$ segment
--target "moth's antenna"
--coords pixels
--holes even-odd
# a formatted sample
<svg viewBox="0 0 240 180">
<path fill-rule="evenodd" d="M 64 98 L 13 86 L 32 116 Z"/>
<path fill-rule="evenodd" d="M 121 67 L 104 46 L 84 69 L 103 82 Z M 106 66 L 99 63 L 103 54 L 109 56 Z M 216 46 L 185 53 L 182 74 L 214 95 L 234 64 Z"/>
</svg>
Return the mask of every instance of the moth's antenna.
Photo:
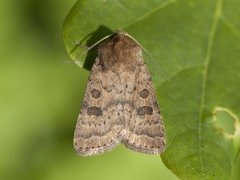
<svg viewBox="0 0 240 180">
<path fill-rule="evenodd" d="M 87 49 L 88 52 L 90 50 L 100 43 L 113 35 L 114 34 L 109 34 L 111 35 L 108 35 L 104 37 L 98 41 L 88 48 Z"/>
<path fill-rule="evenodd" d="M 103 41 L 107 39 L 113 35 L 115 33 L 108 35 L 104 37 L 89 47 L 87 47 L 87 49 L 82 53 L 78 55 L 74 61 L 77 61 L 81 56 L 85 55 L 85 54 L 96 46 Z"/>
<path fill-rule="evenodd" d="M 150 56 L 153 60 L 153 58 L 147 50 L 138 42 L 135 38 L 130 35 L 126 33 L 126 37 L 127 36 L 135 41 L 144 51 L 145 53 L 146 51 L 146 55 L 147 53 L 149 57 Z"/>
<path fill-rule="evenodd" d="M 156 62 L 152 56 L 139 42 L 133 37 L 127 33 L 125 33 L 125 35 L 134 40 L 142 49 L 150 58 L 156 65 L 156 67 L 160 66 L 156 64 Z M 160 71 L 163 76 L 168 80 L 169 80 L 168 76 L 164 73 Z"/>
</svg>

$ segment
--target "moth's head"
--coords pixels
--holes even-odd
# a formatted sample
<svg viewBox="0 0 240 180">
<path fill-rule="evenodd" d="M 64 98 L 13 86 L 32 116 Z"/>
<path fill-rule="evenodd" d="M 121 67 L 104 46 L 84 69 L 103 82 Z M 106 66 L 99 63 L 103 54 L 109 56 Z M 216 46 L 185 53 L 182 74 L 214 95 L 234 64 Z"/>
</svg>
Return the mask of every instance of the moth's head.
<svg viewBox="0 0 240 180">
<path fill-rule="evenodd" d="M 109 39 L 108 44 L 114 48 L 114 50 L 119 51 L 128 51 L 132 52 L 141 50 L 141 48 L 139 44 L 135 39 L 125 32 L 123 31 L 116 31 Z"/>
<path fill-rule="evenodd" d="M 136 65 L 136 64 L 142 56 L 141 46 L 140 46 L 138 42 L 125 32 L 123 31 L 117 31 L 111 36 L 99 45 L 98 52 L 98 56 L 100 60 L 105 68 L 110 68 L 113 66 L 127 66 Z"/>
<path fill-rule="evenodd" d="M 116 30 L 115 33 L 114 32 L 112 36 L 119 35 L 125 36 L 129 36 L 131 35 L 127 35 L 129 34 L 124 31 L 120 30 Z"/>
</svg>

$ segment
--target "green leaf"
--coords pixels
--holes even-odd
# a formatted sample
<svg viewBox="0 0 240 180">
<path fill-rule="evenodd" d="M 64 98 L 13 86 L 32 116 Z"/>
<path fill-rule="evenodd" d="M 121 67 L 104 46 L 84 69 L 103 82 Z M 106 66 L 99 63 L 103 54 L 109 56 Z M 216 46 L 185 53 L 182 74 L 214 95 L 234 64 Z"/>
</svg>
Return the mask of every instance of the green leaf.
<svg viewBox="0 0 240 180">
<path fill-rule="evenodd" d="M 93 64 L 96 53 L 84 53 L 84 49 L 76 45 L 77 40 L 84 46 L 90 46 L 116 29 L 124 30 L 135 38 L 147 49 L 154 60 L 146 60 L 154 79 L 167 133 L 167 149 L 161 156 L 166 166 L 181 179 L 230 179 L 232 171 L 234 171 L 238 152 L 240 148 L 240 108 L 240 21 L 239 0 L 164 0 L 160 1 L 152 0 L 145 1 L 141 0 L 129 1 L 125 0 L 113 1 L 82 0 L 77 2 L 69 14 L 64 25 L 64 39 L 67 50 L 74 61 L 81 67 L 89 69 L 89 60 Z M 225 129 L 225 125 L 230 128 Z"/>
</svg>

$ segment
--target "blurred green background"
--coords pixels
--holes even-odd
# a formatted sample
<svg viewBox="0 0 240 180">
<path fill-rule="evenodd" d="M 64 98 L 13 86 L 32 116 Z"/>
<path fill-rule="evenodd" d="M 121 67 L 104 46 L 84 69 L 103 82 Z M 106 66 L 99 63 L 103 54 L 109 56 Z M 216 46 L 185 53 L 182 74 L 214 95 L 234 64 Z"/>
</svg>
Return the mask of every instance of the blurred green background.
<svg viewBox="0 0 240 180">
<path fill-rule="evenodd" d="M 136 180 L 177 179 L 163 164 L 159 156 L 146 155 L 133 152 L 121 146 L 111 152 L 101 156 L 93 157 L 78 157 L 73 150 L 72 143 L 72 139 L 76 121 L 86 85 L 88 72 L 80 68 L 71 61 L 67 54 L 63 44 L 62 35 L 62 25 L 65 17 L 75 2 L 75 0 L 62 1 L 54 0 L 8 0 L 0 2 L 0 20 L 1 24 L 0 33 L 0 118 L 1 122 L 0 131 L 0 179 L 16 179 L 20 180 L 37 179 L 49 179 L 53 180 L 70 179 L 80 179 L 87 180 L 96 179 L 100 180 L 117 179 Z"/>
</svg>

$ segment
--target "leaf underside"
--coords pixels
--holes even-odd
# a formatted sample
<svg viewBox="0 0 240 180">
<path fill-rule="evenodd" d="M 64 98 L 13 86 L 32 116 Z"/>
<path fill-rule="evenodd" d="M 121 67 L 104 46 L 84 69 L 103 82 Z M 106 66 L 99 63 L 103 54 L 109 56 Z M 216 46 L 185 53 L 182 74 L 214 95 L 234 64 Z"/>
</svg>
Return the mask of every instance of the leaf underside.
<svg viewBox="0 0 240 180">
<path fill-rule="evenodd" d="M 161 156 L 166 166 L 181 179 L 229 179 L 234 168 L 234 161 L 239 150 L 240 127 L 239 123 L 240 111 L 240 70 L 240 10 L 240 0 L 214 0 L 210 1 L 204 0 L 168 0 L 156 1 L 152 0 L 146 1 L 141 0 L 131 1 L 124 0 L 112 1 L 83 0 L 77 2 L 70 12 L 64 24 L 64 41 L 68 52 L 74 61 L 81 67 L 89 69 L 97 54 L 94 48 L 88 52 L 85 47 L 90 46 L 105 36 L 118 29 L 126 31 L 141 43 L 144 48 L 154 57 L 150 60 L 145 60 L 151 71 L 157 92 L 163 116 L 167 134 L 167 149 Z M 234 127 L 232 132 L 226 132 L 216 124 L 219 117 L 215 115 L 219 110 L 231 116 Z"/>
</svg>

